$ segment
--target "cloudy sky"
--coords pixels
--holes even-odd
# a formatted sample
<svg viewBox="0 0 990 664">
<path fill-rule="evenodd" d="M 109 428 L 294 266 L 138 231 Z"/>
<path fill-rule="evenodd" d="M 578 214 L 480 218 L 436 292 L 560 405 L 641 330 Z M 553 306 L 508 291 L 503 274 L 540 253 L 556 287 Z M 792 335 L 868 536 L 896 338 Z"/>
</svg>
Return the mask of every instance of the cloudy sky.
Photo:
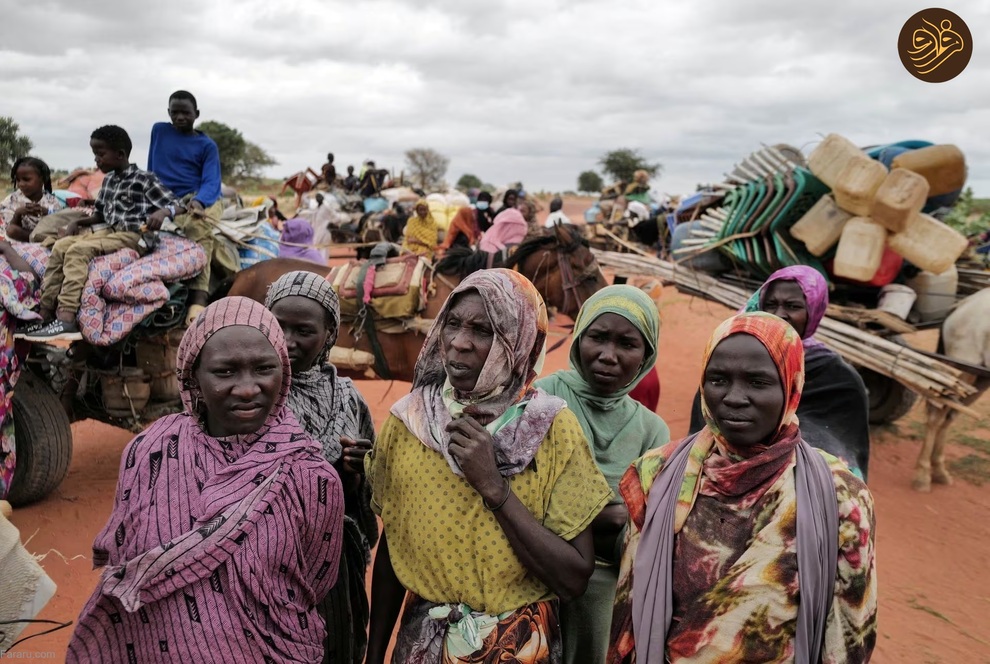
<svg viewBox="0 0 990 664">
<path fill-rule="evenodd" d="M 338 168 L 369 158 L 398 171 L 408 147 L 433 147 L 451 158 L 449 181 L 469 171 L 498 186 L 519 179 L 531 190 L 572 190 L 579 172 L 593 167 L 601 153 L 617 147 L 636 148 L 665 167 L 655 188 L 671 193 L 692 191 L 696 183 L 713 181 L 761 143 L 788 143 L 809 151 L 824 134 L 837 131 L 863 146 L 912 138 L 957 144 L 966 153 L 975 192 L 990 197 L 990 1 L 963 0 L 941 5 L 961 16 L 977 39 L 968 69 L 950 83 L 926 84 L 908 75 L 895 52 L 902 23 L 927 4 L 897 0 L 780 0 L 661 2 L 654 0 L 491 0 L 171 0 L 159 3 L 128 0 L 5 0 L 0 35 L 0 115 L 12 115 L 35 143 L 35 153 L 57 169 L 91 164 L 87 138 L 94 127 L 110 123 L 124 125 L 135 141 L 134 162 L 145 165 L 151 124 L 166 119 L 167 96 L 177 88 L 197 94 L 203 117 L 236 127 L 280 161 L 269 173 L 280 178 L 308 166 L 318 169 L 327 150 L 336 152 Z"/>
</svg>

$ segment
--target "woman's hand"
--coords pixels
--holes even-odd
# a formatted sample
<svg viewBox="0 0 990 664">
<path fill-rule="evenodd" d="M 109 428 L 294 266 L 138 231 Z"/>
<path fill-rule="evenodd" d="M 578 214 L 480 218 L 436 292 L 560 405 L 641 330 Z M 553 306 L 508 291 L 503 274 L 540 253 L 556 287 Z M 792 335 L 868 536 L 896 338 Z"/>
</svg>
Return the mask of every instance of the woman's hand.
<svg viewBox="0 0 990 664">
<path fill-rule="evenodd" d="M 497 505 L 505 495 L 505 480 L 498 471 L 492 439 L 488 431 L 471 416 L 463 416 L 454 420 L 446 427 L 450 437 L 449 451 L 460 467 L 466 480 L 478 492 L 488 505 Z"/>
<path fill-rule="evenodd" d="M 364 459 L 367 454 L 372 448 L 372 442 L 367 439 L 352 439 L 341 435 L 340 442 L 343 449 L 342 454 L 342 467 L 345 472 L 356 475 L 364 475 Z"/>
</svg>

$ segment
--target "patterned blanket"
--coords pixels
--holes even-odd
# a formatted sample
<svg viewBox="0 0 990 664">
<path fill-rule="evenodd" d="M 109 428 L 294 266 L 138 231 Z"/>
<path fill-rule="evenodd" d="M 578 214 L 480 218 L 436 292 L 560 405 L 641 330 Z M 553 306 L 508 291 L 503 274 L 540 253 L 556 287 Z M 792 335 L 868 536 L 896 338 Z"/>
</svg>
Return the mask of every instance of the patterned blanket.
<svg viewBox="0 0 990 664">
<path fill-rule="evenodd" d="M 109 346 L 122 340 L 140 323 L 168 301 L 170 295 L 166 283 L 189 279 L 202 271 L 207 259 L 205 253 L 199 245 L 187 239 L 173 235 L 162 233 L 158 245 L 154 251 L 142 258 L 133 250 L 123 249 L 111 254 L 99 257 L 90 263 L 89 274 L 83 291 L 81 307 L 77 318 L 83 338 L 95 345 Z M 37 244 L 13 243 L 16 249 L 39 274 L 43 275 L 49 252 Z M 14 310 L 18 306 L 5 299 L 0 304 L 20 318 L 31 318 Z"/>
</svg>

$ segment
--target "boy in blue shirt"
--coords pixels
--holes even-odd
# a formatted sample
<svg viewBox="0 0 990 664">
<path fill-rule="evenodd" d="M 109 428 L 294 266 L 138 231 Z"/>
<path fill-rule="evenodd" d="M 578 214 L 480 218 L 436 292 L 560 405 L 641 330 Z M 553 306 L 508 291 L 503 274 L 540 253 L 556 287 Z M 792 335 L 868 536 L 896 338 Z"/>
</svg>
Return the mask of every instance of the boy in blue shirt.
<svg viewBox="0 0 990 664">
<path fill-rule="evenodd" d="M 201 273 L 189 282 L 190 293 L 188 303 L 187 324 L 191 323 L 207 304 L 213 258 L 215 249 L 214 224 L 222 215 L 220 158 L 216 143 L 204 133 L 195 129 L 194 124 L 200 114 L 195 97 L 187 91 L 178 90 L 169 97 L 168 113 L 172 123 L 158 122 L 152 128 L 147 171 L 155 173 L 163 185 L 179 196 L 189 213 L 174 219 L 187 238 L 198 243 L 206 251 L 207 263 Z"/>
</svg>

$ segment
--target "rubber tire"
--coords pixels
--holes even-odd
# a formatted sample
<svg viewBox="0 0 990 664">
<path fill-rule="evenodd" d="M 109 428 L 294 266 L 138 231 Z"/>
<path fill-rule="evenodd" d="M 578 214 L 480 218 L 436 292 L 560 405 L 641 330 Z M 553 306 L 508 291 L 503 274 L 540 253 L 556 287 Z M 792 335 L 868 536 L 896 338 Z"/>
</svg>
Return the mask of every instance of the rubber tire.
<svg viewBox="0 0 990 664">
<path fill-rule="evenodd" d="M 68 473 L 72 452 L 72 434 L 69 420 L 57 396 L 49 386 L 29 371 L 23 371 L 15 387 L 12 402 L 15 430 L 15 443 L 16 459 L 14 476 L 7 499 L 15 508 L 42 500 L 58 487 Z"/>
<path fill-rule="evenodd" d="M 880 425 L 892 423 L 908 414 L 919 398 L 917 394 L 897 381 L 868 369 L 857 368 L 867 388 L 869 397 L 869 414 L 868 418 L 871 425 Z"/>
</svg>

